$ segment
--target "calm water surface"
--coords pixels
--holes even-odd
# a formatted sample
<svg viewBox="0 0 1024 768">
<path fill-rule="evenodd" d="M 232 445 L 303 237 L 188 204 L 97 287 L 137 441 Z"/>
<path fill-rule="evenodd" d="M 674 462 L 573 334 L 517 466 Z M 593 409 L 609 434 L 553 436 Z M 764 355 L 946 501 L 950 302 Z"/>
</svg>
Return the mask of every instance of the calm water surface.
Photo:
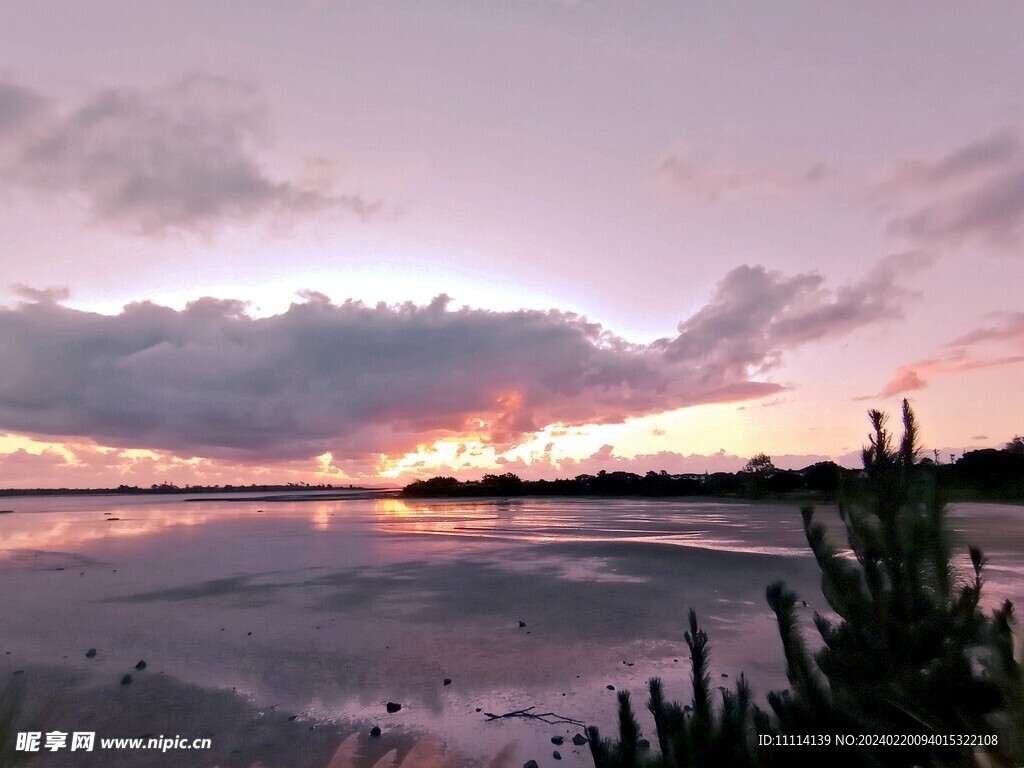
<svg viewBox="0 0 1024 768">
<path fill-rule="evenodd" d="M 207 688 L 235 689 L 260 707 L 285 707 L 313 719 L 353 719 L 390 728 L 435 732 L 464 754 L 482 758 L 513 742 L 517 758 L 550 755 L 549 737 L 566 729 L 519 721 L 485 722 L 482 713 L 535 707 L 612 728 L 615 688 L 631 690 L 641 710 L 646 679 L 660 674 L 670 692 L 685 696 L 689 672 L 683 635 L 687 611 L 692 605 L 711 637 L 714 677 L 727 686 L 744 670 L 760 695 L 784 683 L 781 650 L 763 592 L 768 582 L 783 578 L 807 600 L 806 629 L 815 610 L 827 610 L 818 590 L 818 570 L 805 548 L 797 505 L 652 500 L 536 499 L 413 502 L 392 498 L 296 501 L 231 497 L 144 497 L 0 498 L 0 547 L 0 646 L 6 666 L 64 666 L 84 680 L 117 679 L 140 658 L 148 660 L 147 674 L 163 674 Z M 952 524 L 962 541 L 982 545 L 990 561 L 987 588 L 990 601 L 1024 598 L 1024 508 L 971 504 L 952 507 Z M 568 764 L 589 765 L 589 758 L 566 747 L 561 750 Z M 400 714 L 384 714 L 386 701 L 402 702 Z M 90 646 L 101 650 L 93 661 L 83 655 Z M 835 518 L 834 510 L 822 507 L 822 518 Z"/>
</svg>

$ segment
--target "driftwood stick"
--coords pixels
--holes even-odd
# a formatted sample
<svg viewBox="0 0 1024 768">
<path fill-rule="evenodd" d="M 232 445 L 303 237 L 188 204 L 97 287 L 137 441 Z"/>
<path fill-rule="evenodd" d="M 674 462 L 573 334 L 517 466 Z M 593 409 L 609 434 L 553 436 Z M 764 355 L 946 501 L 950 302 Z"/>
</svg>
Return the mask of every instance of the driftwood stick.
<svg viewBox="0 0 1024 768">
<path fill-rule="evenodd" d="M 527 708 L 516 710 L 502 714 L 496 714 L 488 712 L 483 713 L 487 718 L 488 721 L 513 718 L 518 718 L 538 720 L 552 725 L 559 724 L 568 724 L 575 725 L 579 727 L 585 727 L 585 723 L 574 719 L 551 712 L 540 713 L 536 713 L 532 711 L 536 708 L 532 706 Z"/>
</svg>

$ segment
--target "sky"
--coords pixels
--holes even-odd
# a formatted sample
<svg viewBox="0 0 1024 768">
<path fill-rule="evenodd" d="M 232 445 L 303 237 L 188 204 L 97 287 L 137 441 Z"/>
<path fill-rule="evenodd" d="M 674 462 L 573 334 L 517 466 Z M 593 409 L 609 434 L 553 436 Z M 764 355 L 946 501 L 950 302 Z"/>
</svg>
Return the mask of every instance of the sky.
<svg viewBox="0 0 1024 768">
<path fill-rule="evenodd" d="M 642 2 L 635 0 L 176 2 L 37 2 L 0 6 L 0 488 L 284 482 L 392 484 L 438 474 L 469 478 L 508 470 L 531 479 L 607 471 L 733 472 L 760 451 L 792 469 L 829 458 L 856 467 L 872 407 L 895 413 L 907 397 L 920 418 L 925 449 L 946 460 L 972 448 L 999 447 L 1024 430 L 1024 5 L 1017 3 Z"/>
</svg>

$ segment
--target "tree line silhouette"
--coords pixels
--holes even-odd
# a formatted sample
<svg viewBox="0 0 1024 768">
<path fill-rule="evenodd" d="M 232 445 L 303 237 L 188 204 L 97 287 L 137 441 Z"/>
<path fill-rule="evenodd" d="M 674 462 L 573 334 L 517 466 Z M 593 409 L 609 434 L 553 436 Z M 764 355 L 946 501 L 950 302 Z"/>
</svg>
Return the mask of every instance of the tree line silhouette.
<svg viewBox="0 0 1024 768">
<path fill-rule="evenodd" d="M 625 471 L 601 472 L 554 480 L 524 480 L 512 473 L 486 474 L 479 481 L 460 481 L 453 477 L 436 477 L 411 483 L 403 488 L 403 495 L 409 497 L 560 496 L 738 496 L 748 498 L 784 498 L 802 494 L 821 501 L 834 501 L 841 487 L 850 488 L 867 483 L 866 471 L 845 468 L 831 461 L 816 463 L 799 470 L 777 469 L 766 454 L 758 454 L 749 461 L 744 469 L 736 473 L 674 474 L 650 471 L 643 475 Z M 1016 437 L 1002 449 L 985 449 L 968 452 L 953 462 L 943 463 L 925 457 L 918 462 L 922 472 L 931 472 L 936 483 L 953 499 L 1005 500 L 1009 501 L 1024 500 L 1024 438 Z"/>
</svg>

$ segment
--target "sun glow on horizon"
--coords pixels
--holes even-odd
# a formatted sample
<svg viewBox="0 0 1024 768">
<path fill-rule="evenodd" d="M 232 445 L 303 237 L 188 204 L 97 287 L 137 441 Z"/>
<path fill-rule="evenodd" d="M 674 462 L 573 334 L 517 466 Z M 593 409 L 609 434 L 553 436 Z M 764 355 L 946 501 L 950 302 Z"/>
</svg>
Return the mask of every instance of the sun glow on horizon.
<svg viewBox="0 0 1024 768">
<path fill-rule="evenodd" d="M 11 433 L 0 435 L 0 466 L 10 470 L 1 485 L 27 487 L 114 487 L 122 484 L 141 487 L 168 482 L 183 488 L 190 485 L 245 485 L 254 483 L 341 484 L 381 481 L 405 482 L 441 475 L 475 480 L 486 474 L 514 473 L 528 479 L 568 477 L 605 470 L 692 472 L 735 471 L 750 456 L 762 451 L 774 456 L 792 455 L 802 466 L 824 457 L 838 458 L 843 452 L 833 447 L 813 455 L 793 450 L 795 427 L 814 418 L 791 400 L 704 405 L 603 424 L 550 424 L 539 430 L 522 433 L 524 398 L 518 391 L 507 390 L 495 398 L 495 412 L 467 418 L 460 433 L 423 440 L 407 451 L 353 456 L 336 447 L 305 459 L 241 461 L 182 455 L 145 447 L 118 448 L 82 438 L 56 439 Z M 815 438 L 823 447 L 832 442 L 823 429 Z"/>
</svg>

